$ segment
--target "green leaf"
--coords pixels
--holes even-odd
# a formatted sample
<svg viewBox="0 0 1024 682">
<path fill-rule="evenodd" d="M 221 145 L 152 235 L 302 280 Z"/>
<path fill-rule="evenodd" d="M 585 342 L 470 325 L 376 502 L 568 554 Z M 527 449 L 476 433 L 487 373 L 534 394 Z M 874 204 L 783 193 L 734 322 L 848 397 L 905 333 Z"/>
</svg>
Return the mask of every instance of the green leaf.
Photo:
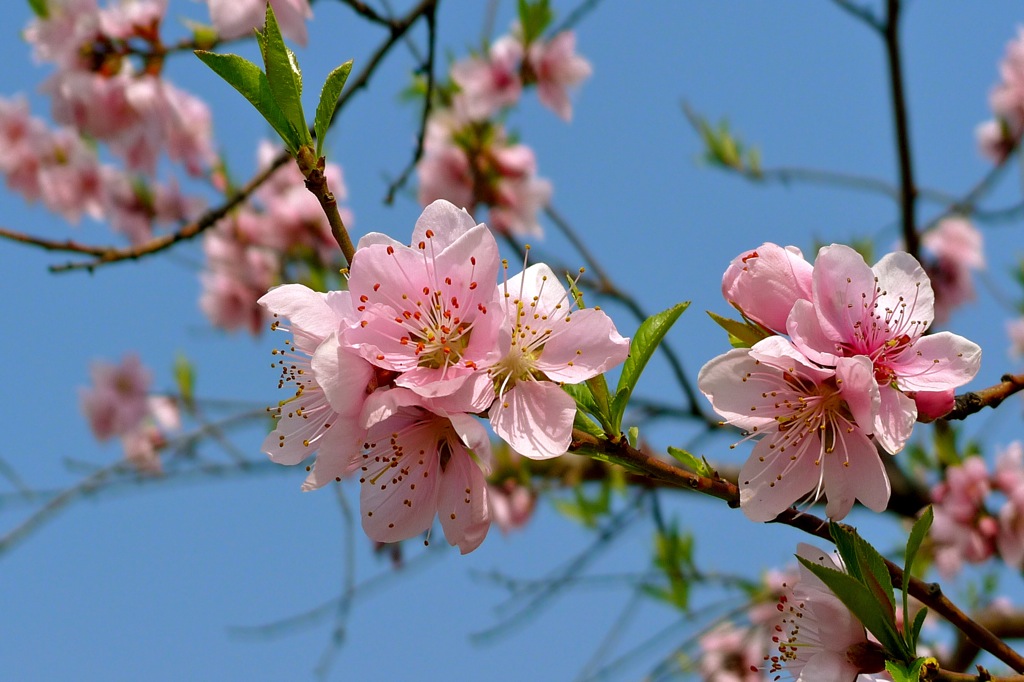
<svg viewBox="0 0 1024 682">
<path fill-rule="evenodd" d="M 923 514 L 915 523 L 909 536 L 905 556 L 903 577 L 901 586 L 902 596 L 903 623 L 909 622 L 908 596 L 908 590 L 912 574 L 914 560 L 932 524 L 934 517 L 932 507 L 929 505 Z M 912 649 L 916 648 L 917 633 L 908 633 L 908 646 Z"/>
<path fill-rule="evenodd" d="M 885 666 L 886 670 L 891 676 L 894 682 L 919 682 L 920 678 L 921 669 L 926 659 L 922 658 L 918 658 L 908 664 L 904 664 L 896 661 L 886 661 Z"/>
<path fill-rule="evenodd" d="M 195 50 L 197 57 L 219 75 L 246 98 L 267 121 L 281 137 L 289 151 L 294 155 L 301 145 L 300 140 L 276 102 L 266 75 L 253 63 L 237 55 L 231 54 L 219 54 L 201 50 Z"/>
<path fill-rule="evenodd" d="M 308 144 L 312 142 L 305 120 L 301 102 L 302 80 L 297 61 L 293 52 L 285 45 L 271 5 L 267 3 L 266 24 L 259 41 L 265 64 L 266 74 L 274 98 L 288 123 L 293 129 L 301 144 Z"/>
<path fill-rule="evenodd" d="M 323 156 L 323 147 L 326 134 L 333 116 L 335 106 L 339 98 L 353 66 L 353 62 L 351 59 L 331 71 L 323 86 L 315 116 L 314 127 L 316 138 L 316 158 Z"/>
<path fill-rule="evenodd" d="M 673 446 L 668 446 L 667 451 L 676 460 L 689 469 L 703 476 L 710 475 L 703 460 L 698 458 L 687 451 Z"/>
<path fill-rule="evenodd" d="M 919 640 L 920 633 L 928 613 L 927 607 L 922 607 L 915 616 L 911 632 L 909 646 L 916 654 L 917 644 Z"/>
<path fill-rule="evenodd" d="M 612 424 L 610 417 L 610 397 L 607 383 L 603 374 L 601 374 L 586 380 L 585 383 L 590 390 L 599 411 L 592 413 L 605 427 L 609 428 L 609 435 L 614 436 L 618 435 L 617 425 Z"/>
<path fill-rule="evenodd" d="M 638 448 L 639 436 L 639 428 L 636 426 L 631 426 L 627 431 L 627 441 L 630 446 L 634 448 Z"/>
<path fill-rule="evenodd" d="M 554 14 L 549 5 L 549 0 L 539 0 L 533 3 L 526 0 L 518 0 L 518 11 L 523 40 L 527 46 L 540 37 L 554 19 Z"/>
<path fill-rule="evenodd" d="M 735 320 L 723 317 L 711 311 L 706 311 L 710 318 L 729 334 L 729 342 L 735 348 L 748 348 L 770 335 L 767 331 L 752 323 Z"/>
<path fill-rule="evenodd" d="M 818 564 L 799 556 L 798 560 L 827 586 L 835 595 L 879 641 L 889 654 L 902 658 L 912 657 L 902 637 L 898 634 L 892 619 L 884 613 L 884 606 L 870 589 L 851 575 L 841 571 Z"/>
<path fill-rule="evenodd" d="M 565 384 L 561 386 L 565 392 L 572 396 L 576 403 L 578 409 L 592 415 L 598 415 L 598 407 L 590 388 L 585 384 Z"/>
<path fill-rule="evenodd" d="M 611 406 L 611 424 L 616 432 L 621 429 L 621 422 L 626 406 L 638 380 L 649 360 L 669 330 L 688 306 L 690 302 L 683 302 L 650 317 L 640 325 L 630 344 L 630 355 L 625 361 Z"/>
<path fill-rule="evenodd" d="M 180 398 L 184 406 L 188 409 L 192 409 L 194 405 L 195 370 L 193 365 L 184 354 L 180 353 L 175 358 L 173 369 L 173 374 Z"/>
<path fill-rule="evenodd" d="M 44 19 L 49 18 L 49 11 L 47 3 L 47 0 L 28 0 L 28 3 L 31 9 L 39 18 Z"/>
<path fill-rule="evenodd" d="M 603 428 L 581 410 L 578 408 L 574 417 L 573 427 L 599 439 L 605 439 L 606 435 Z"/>
</svg>

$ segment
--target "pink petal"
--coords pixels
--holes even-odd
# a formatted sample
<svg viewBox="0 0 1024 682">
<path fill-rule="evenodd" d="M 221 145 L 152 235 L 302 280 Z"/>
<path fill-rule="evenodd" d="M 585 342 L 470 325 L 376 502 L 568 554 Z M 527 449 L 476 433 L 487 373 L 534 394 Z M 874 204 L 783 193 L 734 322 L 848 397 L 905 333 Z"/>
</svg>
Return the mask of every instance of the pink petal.
<svg viewBox="0 0 1024 682">
<path fill-rule="evenodd" d="M 337 334 L 331 334 L 315 351 L 310 364 L 316 381 L 323 390 L 328 403 L 335 412 L 345 416 L 354 416 L 359 413 L 366 398 L 367 386 L 374 375 L 372 366 L 350 349 L 340 345 Z"/>
<path fill-rule="evenodd" d="M 460 208 L 443 199 L 437 200 L 426 206 L 416 223 L 412 235 L 411 244 L 416 245 L 422 241 L 427 241 L 426 233 L 429 229 L 433 234 L 433 239 L 436 249 L 440 251 L 449 246 L 477 225 L 475 221 L 464 208 Z"/>
<path fill-rule="evenodd" d="M 820 483 L 821 467 L 815 464 L 816 453 L 821 443 L 815 434 L 804 439 L 800 446 L 793 447 L 793 451 L 784 453 L 770 447 L 771 437 L 766 437 L 759 441 L 742 467 L 739 475 L 740 499 L 741 508 L 747 517 L 756 522 L 770 521 L 807 494 L 817 489 Z"/>
<path fill-rule="evenodd" d="M 338 482 L 358 469 L 362 463 L 361 450 L 365 430 L 358 427 L 356 420 L 352 418 L 346 419 L 338 418 L 320 440 L 317 457 L 307 477 L 301 487 L 301 491 L 309 491 L 320 488 L 330 483 Z"/>
<path fill-rule="evenodd" d="M 571 440 L 571 431 L 576 409 L 575 401 L 558 386 L 549 382 L 521 381 L 497 400 L 489 411 L 490 421 L 495 433 L 522 455 L 535 459 L 546 459 L 562 455 L 567 451 Z"/>
<path fill-rule="evenodd" d="M 746 349 L 734 349 L 707 362 L 701 369 L 698 376 L 698 387 L 712 404 L 716 412 L 729 423 L 741 429 L 750 430 L 766 426 L 774 423 L 774 418 L 756 416 L 751 408 L 760 402 L 760 397 L 765 388 L 747 381 L 737 386 L 737 377 L 743 377 L 758 372 L 762 369 Z"/>
<path fill-rule="evenodd" d="M 935 296 L 929 278 L 920 264 L 914 257 L 903 251 L 888 253 L 872 268 L 882 290 L 877 301 L 879 310 L 898 310 L 905 303 L 911 311 L 912 319 L 921 321 L 916 335 L 922 334 L 931 324 L 934 319 Z"/>
<path fill-rule="evenodd" d="M 864 306 L 869 305 L 876 287 L 874 274 L 857 251 L 841 243 L 821 248 L 815 261 L 813 281 L 814 298 L 823 332 L 826 337 L 838 341 L 848 340 L 855 337 L 857 326 L 867 313 Z"/>
<path fill-rule="evenodd" d="M 408 456 L 402 459 L 403 474 L 400 479 L 389 471 L 381 473 L 370 464 L 361 474 L 361 517 L 363 529 L 370 538 L 378 542 L 396 542 L 410 538 L 426 531 L 432 524 L 436 514 L 438 490 L 440 482 L 439 460 L 436 451 L 436 444 L 407 442 L 404 446 L 416 450 L 420 444 L 424 449 L 433 448 L 427 457 Z"/>
<path fill-rule="evenodd" d="M 981 350 L 978 345 L 960 336 L 947 332 L 941 332 L 922 337 L 891 363 L 897 375 L 896 379 L 901 389 L 915 391 L 941 391 L 962 386 L 974 378 L 980 368 Z"/>
<path fill-rule="evenodd" d="M 799 300 L 793 306 L 786 323 L 786 329 L 796 347 L 810 359 L 819 364 L 829 366 L 835 366 L 842 352 L 836 341 L 827 337 L 821 327 L 816 309 L 810 300 Z"/>
<path fill-rule="evenodd" d="M 902 450 L 911 433 L 917 418 L 917 408 L 914 400 L 900 391 L 889 386 L 880 387 L 881 400 L 874 426 L 874 434 L 880 445 L 891 454 L 896 454 Z"/>
<path fill-rule="evenodd" d="M 870 435 L 874 429 L 875 416 L 878 412 L 880 403 L 880 392 L 874 377 L 873 365 L 867 356 L 858 356 L 854 358 L 839 358 L 837 362 L 836 376 L 841 386 L 841 393 L 858 425 L 866 435 Z"/>
<path fill-rule="evenodd" d="M 950 412 L 955 407 L 955 393 L 953 389 L 943 391 L 922 391 L 911 394 L 917 407 L 918 420 L 924 422 L 930 422 L 941 418 Z"/>
<path fill-rule="evenodd" d="M 629 353 L 629 341 L 619 335 L 612 320 L 602 311 L 588 308 L 574 312 L 563 321 L 554 323 L 556 330 L 545 344 L 542 353 L 535 366 L 553 381 L 576 383 L 593 377 L 625 361 Z"/>
<path fill-rule="evenodd" d="M 838 435 L 834 451 L 824 455 L 824 484 L 827 497 L 826 515 L 835 522 L 845 517 L 852 507 L 855 499 L 859 499 L 866 507 L 878 512 L 885 511 L 890 494 L 890 484 L 875 446 L 867 436 L 857 429 L 851 432 Z"/>
<path fill-rule="evenodd" d="M 486 482 L 480 469 L 467 453 L 453 454 L 446 467 L 440 474 L 439 493 L 437 503 L 437 511 L 445 537 L 451 546 L 458 545 L 462 554 L 466 554 L 477 548 L 485 538 L 490 526 Z"/>
<path fill-rule="evenodd" d="M 785 332 L 788 314 L 796 301 L 811 298 L 812 286 L 812 267 L 795 247 L 781 247 L 772 243 L 766 242 L 753 251 L 747 251 L 734 258 L 723 276 L 722 287 L 723 296 L 749 318 L 777 332 Z"/>
<path fill-rule="evenodd" d="M 258 303 L 274 314 L 289 321 L 296 345 L 301 350 L 311 355 L 322 340 L 339 329 L 340 321 L 333 309 L 328 305 L 324 294 L 312 290 L 300 284 L 286 284 L 275 287 L 259 298 Z"/>
</svg>

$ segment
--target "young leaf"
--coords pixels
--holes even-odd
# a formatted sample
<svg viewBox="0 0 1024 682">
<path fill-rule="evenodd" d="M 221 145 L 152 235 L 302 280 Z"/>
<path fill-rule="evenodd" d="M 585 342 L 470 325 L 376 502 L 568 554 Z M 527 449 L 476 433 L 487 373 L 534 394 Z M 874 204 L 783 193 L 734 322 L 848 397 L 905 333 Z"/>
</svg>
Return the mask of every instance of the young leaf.
<svg viewBox="0 0 1024 682">
<path fill-rule="evenodd" d="M 237 55 L 231 54 L 219 54 L 196 49 L 196 56 L 245 97 L 268 122 L 281 137 L 289 151 L 294 155 L 301 144 L 299 138 L 276 102 L 266 75 L 253 63 Z"/>
<path fill-rule="evenodd" d="M 884 557 L 854 530 L 841 524 L 831 523 L 830 532 L 835 540 L 841 556 L 846 564 L 847 571 L 868 588 L 887 607 L 886 614 L 894 619 L 895 605 L 892 582 Z"/>
<path fill-rule="evenodd" d="M 667 450 L 670 455 L 684 466 L 698 474 L 705 476 L 709 474 L 706 466 L 703 460 L 699 459 L 692 454 L 685 450 L 671 446 L 668 446 Z"/>
<path fill-rule="evenodd" d="M 729 340 L 731 345 L 736 348 L 750 348 L 759 341 L 770 336 L 765 330 L 753 324 L 727 318 L 718 315 L 710 311 L 706 311 L 710 318 L 729 334 Z"/>
<path fill-rule="evenodd" d="M 584 382 L 589 389 L 595 401 L 598 411 L 593 413 L 603 425 L 611 429 L 613 426 L 609 420 L 609 413 L 610 409 L 609 404 L 610 398 L 607 383 L 603 374 L 600 374 Z M 611 435 L 618 435 L 616 431 L 611 431 Z"/>
<path fill-rule="evenodd" d="M 908 602 L 908 589 L 912 573 L 913 563 L 918 551 L 932 524 L 934 516 L 930 504 L 920 518 L 916 521 L 909 536 L 906 550 L 903 577 L 901 586 L 902 596 L 903 622 L 907 624 L 909 615 Z M 908 645 L 913 649 L 916 645 L 917 632 L 908 634 Z"/>
<path fill-rule="evenodd" d="M 890 675 L 894 682 L 919 682 L 922 667 L 925 661 L 925 658 L 918 658 L 908 664 L 904 664 L 896 661 L 886 661 L 885 666 L 886 670 Z"/>
<path fill-rule="evenodd" d="M 573 427 L 582 431 L 596 438 L 601 439 L 606 437 L 603 429 L 586 414 L 583 410 L 578 407 L 574 419 Z"/>
<path fill-rule="evenodd" d="M 615 431 L 620 430 L 622 417 L 631 394 L 644 368 L 671 327 L 688 306 L 690 302 L 683 302 L 650 317 L 641 324 L 630 344 L 630 355 L 625 361 L 611 406 L 611 423 Z"/>
<path fill-rule="evenodd" d="M 28 0 L 28 3 L 31 9 L 39 18 L 44 19 L 48 18 L 49 14 L 47 0 Z"/>
<path fill-rule="evenodd" d="M 267 76 L 274 98 L 289 124 L 302 144 L 310 144 L 311 140 L 304 117 L 301 101 L 301 74 L 294 53 L 285 46 L 272 6 L 268 2 L 266 14 L 266 26 L 260 40 Z"/>
<path fill-rule="evenodd" d="M 323 156 L 323 150 L 324 140 L 332 118 L 335 105 L 340 96 L 353 65 L 353 60 L 348 60 L 330 73 L 325 81 L 315 115 L 314 128 L 316 136 L 316 158 Z"/>
<path fill-rule="evenodd" d="M 518 7 L 520 26 L 525 44 L 529 45 L 542 35 L 544 31 L 553 20 L 554 16 L 549 4 L 549 0 L 539 0 L 533 3 L 526 0 L 519 0 Z"/>
<path fill-rule="evenodd" d="M 910 641 L 908 642 L 910 649 L 916 653 L 916 649 L 920 633 L 926 618 L 928 611 L 927 607 L 922 607 L 916 615 L 913 622 L 913 626 L 910 632 Z"/>
<path fill-rule="evenodd" d="M 597 404 L 592 393 L 586 384 L 566 384 L 561 387 L 571 396 L 572 396 L 576 402 L 578 409 L 592 415 L 596 416 L 599 412 Z"/>
<path fill-rule="evenodd" d="M 867 630 L 872 633 L 889 653 L 902 658 L 909 658 L 913 655 L 907 651 L 906 643 L 896 630 L 893 620 L 884 613 L 884 607 L 870 589 L 852 576 L 844 572 L 818 564 L 798 556 L 798 560 L 825 584 L 842 603 L 857 617 Z"/>
<path fill-rule="evenodd" d="M 173 367 L 173 375 L 178 388 L 179 395 L 182 402 L 186 408 L 191 409 L 194 405 L 195 367 L 188 358 L 180 352 L 175 359 Z"/>
</svg>

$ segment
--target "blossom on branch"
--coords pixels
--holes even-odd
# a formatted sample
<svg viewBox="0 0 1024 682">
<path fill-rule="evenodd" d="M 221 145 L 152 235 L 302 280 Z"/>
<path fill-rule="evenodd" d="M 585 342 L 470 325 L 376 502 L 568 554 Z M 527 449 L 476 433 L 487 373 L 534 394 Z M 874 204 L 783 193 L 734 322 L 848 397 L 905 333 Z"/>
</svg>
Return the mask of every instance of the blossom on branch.
<svg viewBox="0 0 1024 682">
<path fill-rule="evenodd" d="M 820 367 L 805 357 L 787 340 L 777 336 L 766 338 L 748 350 L 736 349 L 709 361 L 699 372 L 698 386 L 726 422 L 743 430 L 747 438 L 761 437 L 739 474 L 741 508 L 751 520 L 767 522 L 805 496 L 814 502 L 824 494 L 828 499 L 826 514 L 835 521 L 845 517 L 856 499 L 875 511 L 884 511 L 890 494 L 889 480 L 870 436 L 879 404 L 879 391 L 873 380 L 870 361 L 866 357 L 841 358 L 834 368 Z"/>
</svg>

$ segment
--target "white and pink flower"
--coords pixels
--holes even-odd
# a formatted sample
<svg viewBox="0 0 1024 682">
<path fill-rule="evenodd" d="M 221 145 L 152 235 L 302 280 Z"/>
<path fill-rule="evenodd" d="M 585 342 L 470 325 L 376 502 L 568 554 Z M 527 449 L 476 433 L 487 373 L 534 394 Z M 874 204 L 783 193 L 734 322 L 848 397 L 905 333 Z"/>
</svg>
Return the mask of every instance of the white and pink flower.
<svg viewBox="0 0 1024 682">
<path fill-rule="evenodd" d="M 572 107 L 568 94 L 569 89 L 575 87 L 592 74 L 592 67 L 588 61 L 575 53 L 576 38 L 573 31 L 564 31 L 553 37 L 549 42 L 535 41 L 529 46 L 526 57 L 526 62 L 528 70 L 537 83 L 539 100 L 565 121 L 570 121 L 572 116 Z"/>
<path fill-rule="evenodd" d="M 741 509 L 754 521 L 769 521 L 803 497 L 815 501 L 823 494 L 828 498 L 826 513 L 833 521 L 845 517 L 856 499 L 878 512 L 885 510 L 890 492 L 889 482 L 871 436 L 880 400 L 868 357 L 838 358 L 834 369 L 816 365 L 784 338 L 775 336 L 762 340 L 750 349 L 736 349 L 709 361 L 699 372 L 698 386 L 726 422 L 744 430 L 748 438 L 760 438 L 739 474 Z"/>
</svg>

